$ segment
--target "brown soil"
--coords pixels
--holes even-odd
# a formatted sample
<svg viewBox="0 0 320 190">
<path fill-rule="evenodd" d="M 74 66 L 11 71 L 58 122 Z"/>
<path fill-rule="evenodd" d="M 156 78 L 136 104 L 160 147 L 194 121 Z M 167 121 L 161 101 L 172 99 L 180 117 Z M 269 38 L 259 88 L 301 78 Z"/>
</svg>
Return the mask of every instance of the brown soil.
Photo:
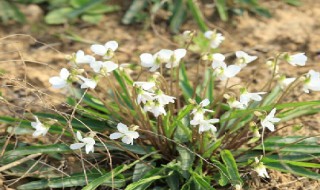
<svg viewBox="0 0 320 190">
<path fill-rule="evenodd" d="M 89 44 L 74 42 L 63 35 L 71 32 L 77 34 L 87 41 L 103 43 L 109 40 L 116 40 L 121 44 L 118 58 L 121 63 L 138 63 L 138 55 L 142 52 L 154 52 L 162 48 L 172 48 L 172 41 L 164 23 L 157 23 L 155 30 L 160 36 L 150 29 L 148 22 L 139 26 L 124 26 L 118 23 L 121 15 L 114 14 L 106 16 L 105 20 L 98 26 L 92 26 L 84 25 L 49 27 L 39 23 L 43 12 L 35 6 L 25 8 L 33 10 L 34 14 L 29 16 L 33 23 L 22 27 L 14 24 L 0 27 L 0 89 L 3 96 L 9 102 L 18 107 L 0 106 L 0 114 L 21 116 L 25 111 L 30 112 L 41 109 L 50 109 L 63 102 L 65 97 L 58 91 L 51 89 L 48 80 L 50 76 L 56 75 L 62 66 L 66 65 L 65 56 L 81 49 L 88 51 Z M 224 28 L 223 32 L 228 39 L 223 43 L 221 51 L 226 53 L 238 50 L 243 50 L 261 57 L 258 62 L 249 66 L 239 77 L 235 79 L 237 83 L 249 79 L 246 77 L 268 58 L 278 52 L 284 51 L 293 52 L 306 52 L 309 59 L 306 67 L 294 67 L 283 64 L 282 69 L 289 76 L 295 76 L 306 72 L 310 69 L 320 70 L 320 64 L 320 1 L 312 0 L 305 0 L 301 7 L 293 7 L 277 1 L 268 1 L 264 3 L 272 12 L 273 18 L 269 19 L 253 17 L 251 14 L 236 18 L 229 23 L 215 23 L 218 28 Z M 272 171 L 271 176 L 272 180 L 267 183 L 260 179 L 252 183 L 252 189 L 320 189 L 320 182 Z M 302 123 L 305 127 L 301 130 L 296 132 L 288 128 L 279 132 L 283 135 L 312 135 L 319 134 L 320 128 L 320 114 L 291 121 L 291 123 Z M 292 98 L 303 100 L 319 100 L 320 93 L 313 93 L 296 97 L 301 93 L 295 92 Z M 257 81 L 261 82 L 271 75 L 264 67 L 257 75 Z M 182 27 L 188 29 L 197 29 L 196 24 L 191 20 Z M 207 18 L 211 17 L 212 12 L 204 8 Z M 32 35 L 38 42 L 31 37 L 24 35 L 14 35 L 19 33 Z M 46 42 L 45 46 L 39 42 Z"/>
</svg>

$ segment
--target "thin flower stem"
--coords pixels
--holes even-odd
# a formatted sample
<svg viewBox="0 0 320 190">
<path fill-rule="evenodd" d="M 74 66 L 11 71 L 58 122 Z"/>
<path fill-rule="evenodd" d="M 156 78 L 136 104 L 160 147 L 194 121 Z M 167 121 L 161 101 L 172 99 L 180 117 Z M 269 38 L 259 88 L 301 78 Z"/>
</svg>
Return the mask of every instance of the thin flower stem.
<svg viewBox="0 0 320 190">
<path fill-rule="evenodd" d="M 274 62 L 274 67 L 272 72 L 272 76 L 271 78 L 261 90 L 262 91 L 264 91 L 265 88 L 269 89 L 266 91 L 268 92 L 270 91 L 273 80 L 275 78 L 277 65 L 278 65 L 279 59 L 281 55 L 282 54 L 279 54 L 275 57 Z"/>
<path fill-rule="evenodd" d="M 176 70 L 176 81 L 175 81 L 176 83 L 175 88 L 176 86 L 176 90 L 177 106 L 177 110 L 180 110 L 181 108 L 181 104 L 179 92 L 179 88 L 180 76 L 180 64 L 181 64 L 180 62 Z"/>
<path fill-rule="evenodd" d="M 196 98 L 196 94 L 197 86 L 198 86 L 200 82 L 199 81 L 199 75 L 200 69 L 202 62 L 201 56 L 200 58 L 197 65 L 196 70 L 196 75 L 195 75 L 196 77 L 196 81 L 194 83 L 194 88 L 193 86 L 194 90 L 192 98 L 194 99 Z"/>
<path fill-rule="evenodd" d="M 300 76 L 296 78 L 296 80 L 291 83 L 282 94 L 278 100 L 277 100 L 276 104 L 280 103 L 290 90 L 295 88 L 299 85 L 301 84 L 299 84 L 300 78 L 303 76 Z"/>
<path fill-rule="evenodd" d="M 218 105 L 215 111 L 215 118 L 218 117 L 219 113 L 220 113 L 221 105 L 221 101 L 223 98 L 223 96 L 226 92 L 228 88 L 227 87 L 229 80 L 228 78 L 226 82 L 226 83 L 222 92 L 216 100 L 211 107 L 212 110 L 217 103 Z"/>
</svg>

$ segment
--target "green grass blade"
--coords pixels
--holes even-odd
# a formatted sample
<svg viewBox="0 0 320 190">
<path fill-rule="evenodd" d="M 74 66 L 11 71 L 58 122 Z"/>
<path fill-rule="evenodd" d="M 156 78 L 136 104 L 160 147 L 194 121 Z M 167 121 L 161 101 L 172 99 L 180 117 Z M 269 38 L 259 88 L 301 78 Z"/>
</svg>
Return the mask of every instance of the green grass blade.
<svg viewBox="0 0 320 190">
<path fill-rule="evenodd" d="M 221 20 L 223 21 L 227 21 L 228 19 L 228 9 L 226 3 L 226 1 L 224 0 L 216 0 L 215 3 L 216 1 L 216 6 Z"/>
<path fill-rule="evenodd" d="M 146 7 L 148 0 L 134 0 L 131 4 L 129 8 L 126 12 L 121 21 L 122 23 L 128 25 L 126 24 L 131 24 L 134 20 L 136 16 L 140 14 L 140 10 L 141 11 Z"/>
<path fill-rule="evenodd" d="M 277 170 L 282 172 L 291 173 L 297 175 L 302 176 L 313 179 L 320 180 L 320 174 L 314 172 L 299 166 L 295 166 L 290 164 L 285 164 L 278 162 L 272 162 L 268 163 L 264 163 L 264 164 L 267 168 Z"/>
<path fill-rule="evenodd" d="M 146 155 L 140 158 L 140 160 L 136 160 L 136 161 L 128 165 L 124 164 L 125 165 L 121 165 L 113 169 L 112 171 L 97 178 L 85 186 L 82 190 L 94 190 L 100 186 L 102 184 L 107 181 L 111 181 L 112 179 L 112 177 L 114 177 L 131 168 L 136 164 L 148 157 L 156 153 L 157 152 L 153 152 L 151 153 Z"/>
<path fill-rule="evenodd" d="M 174 8 L 172 17 L 170 19 L 170 26 L 169 26 L 171 31 L 175 33 L 178 33 L 181 25 L 182 25 L 185 19 L 186 15 L 186 9 L 185 4 L 183 0 L 176 0 L 174 4 Z"/>
<path fill-rule="evenodd" d="M 197 23 L 200 29 L 200 30 L 204 32 L 208 30 L 208 28 L 204 20 L 202 13 L 200 9 L 196 3 L 195 0 L 187 0 L 187 4 L 189 9 L 190 10 L 193 17 Z"/>
<path fill-rule="evenodd" d="M 80 7 L 73 10 L 69 13 L 68 12 L 67 17 L 71 19 L 74 18 L 75 18 L 84 13 L 98 4 L 104 1 L 105 0 L 93 0 L 89 1 L 85 4 L 81 6 Z"/>
<path fill-rule="evenodd" d="M 124 189 L 127 190 L 146 190 L 151 184 L 153 182 L 159 179 L 161 179 L 167 176 L 155 175 L 155 176 L 147 177 L 149 178 L 144 178 L 136 182 L 130 184 Z"/>
</svg>

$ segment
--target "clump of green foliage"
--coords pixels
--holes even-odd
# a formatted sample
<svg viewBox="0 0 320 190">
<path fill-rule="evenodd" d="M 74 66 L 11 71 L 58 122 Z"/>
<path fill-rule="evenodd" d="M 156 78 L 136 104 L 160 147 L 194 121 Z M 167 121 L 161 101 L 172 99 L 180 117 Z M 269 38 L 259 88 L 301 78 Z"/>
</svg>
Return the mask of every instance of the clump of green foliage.
<svg viewBox="0 0 320 190">
<path fill-rule="evenodd" d="M 68 57 L 68 68 L 62 68 L 58 76 L 51 77 L 49 81 L 53 88 L 69 90 L 66 108 L 63 112 L 55 110 L 36 113 L 25 113 L 23 119 L 0 115 L 0 122 L 9 124 L 8 133 L 17 137 L 15 142 L 8 141 L 4 138 L 0 140 L 1 153 L 0 170 L 7 176 L 29 177 L 30 181 L 17 187 L 24 190 L 32 189 L 61 188 L 81 186 L 86 190 L 102 187 L 123 188 L 127 190 L 144 189 L 192 189 L 209 190 L 217 188 L 231 188 L 240 189 L 247 186 L 246 182 L 256 176 L 270 178 L 267 169 L 276 170 L 319 180 L 320 175 L 313 170 L 320 167 L 315 160 L 320 156 L 319 135 L 309 136 L 278 136 L 276 132 L 282 129 L 276 125 L 282 123 L 286 126 L 299 131 L 297 124 L 289 125 L 284 123 L 295 118 L 320 113 L 320 101 L 297 101 L 289 94 L 295 89 L 308 93 L 320 90 L 320 73 L 312 70 L 295 78 L 288 78 L 281 73 L 280 65 L 289 63 L 294 66 L 304 66 L 308 58 L 302 53 L 293 54 L 286 52 L 281 52 L 268 59 L 266 66 L 261 66 L 271 77 L 255 87 L 259 90 L 252 92 L 254 88 L 251 79 L 244 84 L 229 85 L 228 81 L 258 58 L 238 50 L 233 57 L 227 57 L 217 51 L 225 36 L 215 30 L 202 33 L 187 31 L 181 37 L 181 48 L 174 50 L 163 49 L 154 54 L 144 53 L 140 55 L 141 63 L 124 64 L 118 63 L 117 54 L 118 42 L 110 41 L 103 45 L 94 43 L 90 49 L 95 54 L 89 55 L 80 50 Z M 196 65 L 196 73 L 191 77 L 187 70 L 192 65 Z M 58 166 L 62 163 L 75 166 L 69 170 Z M 5 183 L 9 186 L 15 184 L 20 178 Z M 3 96 L 0 101 L 12 106 Z M 132 70 L 138 72 L 134 77 L 129 74 Z M 28 141 L 30 136 L 38 140 Z M 219 88 L 215 87 L 219 84 L 224 84 Z M 72 158 L 78 161 L 67 161 Z M 196 63 L 193 58 L 199 58 Z"/>
</svg>

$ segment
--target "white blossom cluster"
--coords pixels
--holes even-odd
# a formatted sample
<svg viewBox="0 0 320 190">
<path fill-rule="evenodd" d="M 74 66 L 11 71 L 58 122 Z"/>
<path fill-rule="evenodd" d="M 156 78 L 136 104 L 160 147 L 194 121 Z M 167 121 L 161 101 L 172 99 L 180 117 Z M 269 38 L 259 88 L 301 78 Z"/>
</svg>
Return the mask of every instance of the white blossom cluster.
<svg viewBox="0 0 320 190">
<path fill-rule="evenodd" d="M 50 77 L 49 82 L 51 83 L 52 87 L 57 89 L 66 87 L 69 83 L 76 82 L 80 82 L 82 89 L 88 88 L 93 89 L 97 86 L 98 78 L 88 78 L 81 75 L 82 70 L 76 69 L 81 65 L 88 64 L 96 75 L 107 76 L 114 70 L 118 68 L 119 66 L 111 60 L 113 58 L 114 54 L 118 47 L 118 43 L 115 41 L 109 41 L 103 45 L 97 44 L 92 45 L 90 49 L 96 55 L 102 57 L 102 61 L 96 59 L 93 55 L 86 55 L 82 50 L 78 50 L 72 57 L 70 61 L 74 67 L 71 72 L 67 68 L 62 68 L 59 76 Z"/>
<path fill-rule="evenodd" d="M 150 69 L 148 70 L 152 72 L 153 72 L 160 68 L 162 64 L 165 64 L 165 67 L 168 68 L 173 68 L 178 66 L 181 60 L 186 54 L 186 49 L 177 49 L 173 51 L 171 50 L 166 49 L 162 49 L 153 55 L 149 53 L 144 53 L 140 55 L 141 65 L 142 66 Z"/>
<path fill-rule="evenodd" d="M 109 41 L 103 45 L 99 44 L 94 44 L 90 48 L 94 55 L 86 55 L 83 50 L 78 50 L 70 59 L 71 69 L 62 68 L 59 75 L 50 78 L 49 81 L 54 89 L 66 88 L 71 83 L 76 82 L 80 84 L 80 88 L 85 89 L 87 88 L 94 89 L 97 85 L 99 78 L 110 75 L 113 71 L 119 68 L 119 65 L 113 61 L 118 45 L 117 41 Z M 276 59 L 268 60 L 267 64 L 274 73 L 279 85 L 281 89 L 285 89 L 292 84 L 299 81 L 303 83 L 302 90 L 306 93 L 310 93 L 310 91 L 320 91 L 320 73 L 312 69 L 301 78 L 288 77 L 279 73 L 279 62 L 284 61 L 294 66 L 303 66 L 307 63 L 307 58 L 304 53 L 291 54 L 287 53 L 281 53 Z M 151 112 L 156 118 L 167 113 L 166 106 L 171 103 L 175 103 L 176 97 L 166 95 L 157 84 L 155 79 L 147 82 L 137 81 L 133 83 L 136 94 L 136 100 L 137 104 L 141 105 L 145 112 Z M 226 64 L 226 56 L 220 53 L 213 53 L 207 54 L 202 58 L 211 62 L 212 73 L 215 78 L 222 81 L 227 80 L 235 76 L 250 63 L 256 60 L 258 56 L 250 55 L 243 51 L 235 51 L 235 61 L 231 64 Z M 163 49 L 153 54 L 148 53 L 144 53 L 140 55 L 141 66 L 148 69 L 150 72 L 154 72 L 163 67 L 170 69 L 179 67 L 181 60 L 187 55 L 187 50 L 182 48 L 174 50 Z M 218 130 L 214 124 L 221 122 L 218 118 L 209 119 L 208 114 L 214 111 L 204 108 L 210 105 L 210 100 L 204 99 L 198 104 L 194 108 L 191 113 L 192 118 L 190 122 L 190 126 L 197 127 L 199 134 L 210 130 L 213 134 Z M 245 88 L 241 88 L 239 97 L 230 96 L 225 94 L 229 107 L 233 109 L 247 109 L 253 101 L 257 102 L 262 101 L 263 97 L 268 92 L 250 92 Z M 120 139 L 123 143 L 132 145 L 134 140 L 139 138 L 139 134 L 137 131 L 137 126 L 129 127 L 122 123 L 118 123 L 117 128 L 118 131 L 111 134 L 109 139 Z M 74 150 L 84 147 L 87 154 L 94 151 L 95 142 L 93 132 L 84 138 L 78 130 L 76 136 L 76 142 L 70 145 L 70 148 Z M 274 124 L 281 120 L 275 116 L 277 108 L 273 108 L 270 112 L 259 116 L 260 124 L 263 129 L 267 128 L 271 131 L 275 131 Z M 213 52 L 218 48 L 225 38 L 222 34 L 215 31 L 208 31 L 203 34 Z M 33 137 L 45 136 L 49 129 L 35 117 L 35 122 L 30 123 L 34 129 Z M 269 177 L 263 163 L 256 159 L 256 165 L 255 169 L 261 177 Z M 93 77 L 88 78 L 88 75 L 84 75 L 84 70 L 80 68 L 81 64 L 91 68 L 90 72 L 93 73 Z M 258 126 L 255 131 L 260 138 Z M 188 32 L 183 34 L 186 35 L 191 34 Z M 98 61 L 97 57 L 101 58 Z"/>
<path fill-rule="evenodd" d="M 203 132 L 208 131 L 212 131 L 210 132 L 214 133 L 218 130 L 217 129 L 213 124 L 220 122 L 218 121 L 220 120 L 215 118 L 213 119 L 206 119 L 205 117 L 205 113 L 208 112 L 214 112 L 211 110 L 203 108 L 207 106 L 211 103 L 210 102 L 208 99 L 205 99 L 198 104 L 192 111 L 191 113 L 193 116 L 192 120 L 190 121 L 190 125 L 193 125 L 194 127 L 199 126 L 198 130 L 200 134 Z"/>
<path fill-rule="evenodd" d="M 162 90 L 156 87 L 156 83 L 154 82 L 135 82 L 132 84 L 136 87 L 137 93 L 137 102 L 138 104 L 142 104 L 144 105 L 143 110 L 144 108 L 144 111 L 153 113 L 154 116 L 157 117 L 160 115 L 166 115 L 166 113 L 165 106 L 170 103 L 174 103 L 176 98 L 165 94 Z"/>
</svg>

